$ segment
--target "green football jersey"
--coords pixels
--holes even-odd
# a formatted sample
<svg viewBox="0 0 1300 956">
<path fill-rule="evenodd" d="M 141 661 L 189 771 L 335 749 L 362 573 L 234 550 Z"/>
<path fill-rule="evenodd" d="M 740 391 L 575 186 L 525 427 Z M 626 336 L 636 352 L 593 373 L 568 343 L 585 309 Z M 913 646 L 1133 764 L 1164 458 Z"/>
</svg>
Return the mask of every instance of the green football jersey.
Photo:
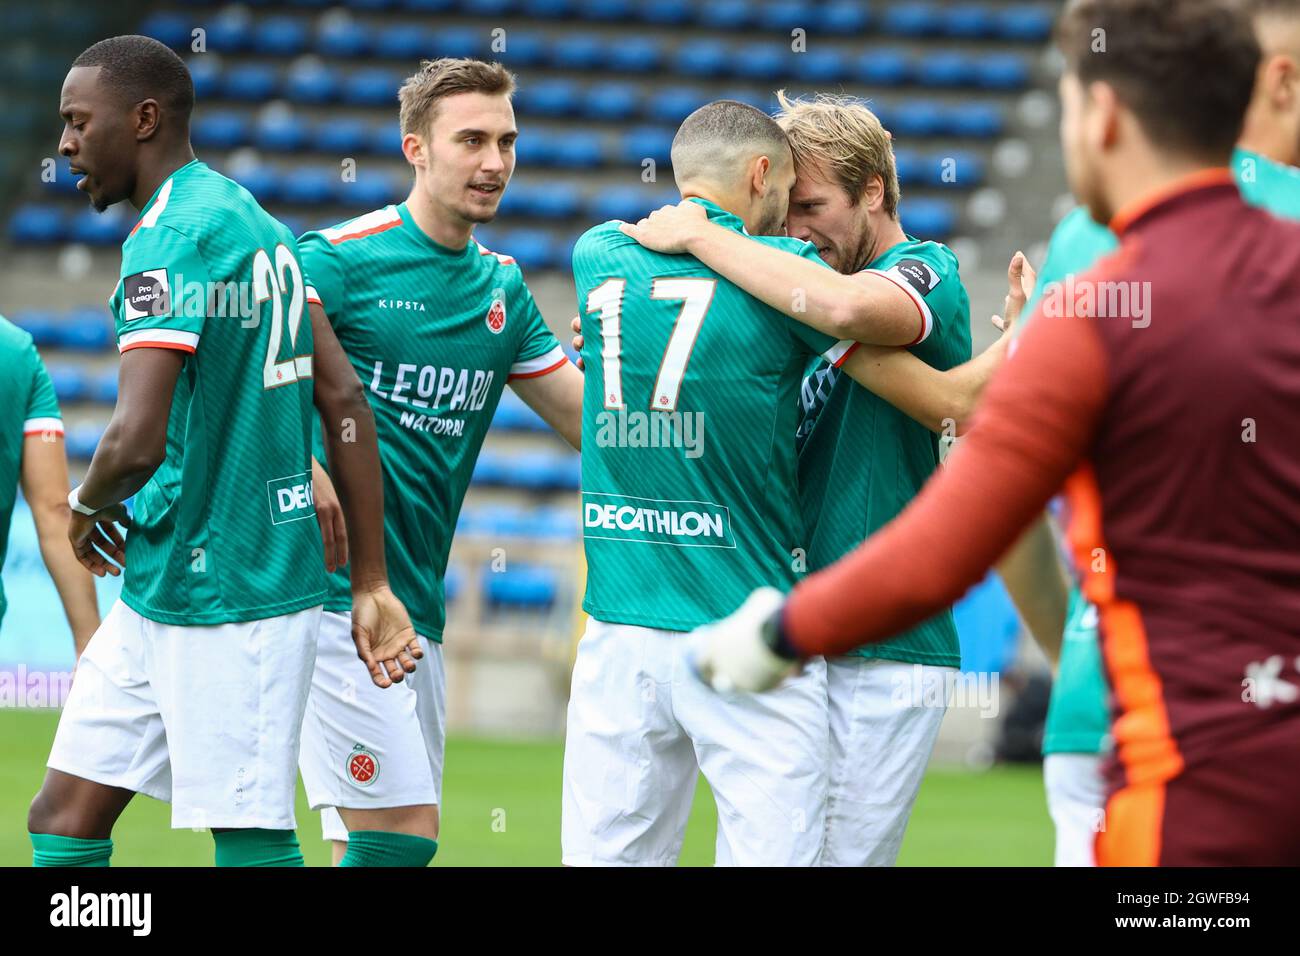
<svg viewBox="0 0 1300 956">
<path fill-rule="evenodd" d="M 808 569 L 812 573 L 837 561 L 902 512 L 939 464 L 939 436 L 821 360 L 810 369 L 801 391 L 803 414 L 798 433 L 800 497 L 808 536 L 806 543 Z M 920 341 L 909 347 L 918 358 L 943 371 L 971 359 L 969 300 L 960 277 L 956 256 L 944 245 L 909 238 L 880 254 L 866 269 L 897 282 L 916 304 L 922 327 Z M 947 610 L 884 642 L 864 646 L 851 653 L 860 657 L 945 666 L 960 667 L 960 648 L 951 610 Z"/>
<path fill-rule="evenodd" d="M 1097 613 L 1076 584 L 1070 594 L 1070 612 L 1050 701 L 1043 742 L 1043 753 L 1100 753 L 1110 749 L 1108 688 L 1097 628 Z M 1064 217 L 1053 232 L 1034 295 L 1027 306 L 1026 316 L 1031 315 L 1044 288 L 1052 283 L 1063 283 L 1068 275 L 1080 275 L 1092 268 L 1099 259 L 1119 248 L 1118 240 L 1108 228 L 1095 222 L 1084 207 L 1077 207 Z M 1239 148 L 1234 152 L 1231 168 L 1245 201 L 1287 219 L 1300 220 L 1300 169 L 1276 163 L 1264 156 Z"/>
<path fill-rule="evenodd" d="M 689 256 L 660 254 L 644 249 L 610 221 L 585 232 L 574 249 L 573 268 L 584 329 L 583 521 L 588 573 L 584 610 L 601 621 L 685 631 L 735 611 L 756 586 L 792 587 L 796 581 L 797 549 L 804 536 L 798 505 L 795 444 L 800 376 L 811 357 L 824 353 L 833 364 L 842 361 L 853 348 L 791 319 L 754 298 Z M 751 237 L 753 241 L 785 250 L 820 263 L 813 245 L 785 237 Z M 704 204 L 711 222 L 745 234 L 742 221 L 709 201 Z"/>
<path fill-rule="evenodd" d="M 376 419 L 384 492 L 386 557 L 391 587 L 407 609 L 418 634 L 441 642 L 445 619 L 443 580 L 455 525 L 479 452 L 507 381 L 544 375 L 569 361 L 542 317 L 514 259 L 488 251 L 473 239 L 460 251 L 436 244 L 415 222 L 405 204 L 379 209 L 334 227 L 307 233 L 299 241 L 299 249 L 323 308 L 365 388 Z M 347 613 L 352 606 L 348 567 L 331 574 L 326 609 Z M 328 467 L 319 421 L 313 446 L 316 458 Z"/>
<path fill-rule="evenodd" d="M 280 616 L 322 603 L 324 594 L 323 552 L 311 493 L 310 434 L 313 405 L 311 322 L 306 319 L 305 299 L 310 293 L 291 232 L 261 209 L 245 188 L 194 159 L 161 183 L 123 245 L 121 278 L 110 301 L 120 352 L 145 347 L 174 349 L 188 353 L 172 397 L 164 462 L 135 497 L 121 600 L 147 619 L 173 625 L 203 626 Z"/>
<path fill-rule="evenodd" d="M 4 564 L 21 468 L 25 438 L 30 435 L 59 436 L 63 435 L 63 424 L 52 384 L 30 335 L 0 316 L 0 568 Z M 0 580 L 0 621 L 4 616 L 8 603 Z"/>
</svg>

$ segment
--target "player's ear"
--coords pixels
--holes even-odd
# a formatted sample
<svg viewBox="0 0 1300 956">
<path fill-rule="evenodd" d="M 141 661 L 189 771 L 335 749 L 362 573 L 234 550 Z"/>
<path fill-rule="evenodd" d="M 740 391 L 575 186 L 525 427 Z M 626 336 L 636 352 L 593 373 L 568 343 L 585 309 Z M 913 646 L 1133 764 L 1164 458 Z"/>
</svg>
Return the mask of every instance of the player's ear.
<svg viewBox="0 0 1300 956">
<path fill-rule="evenodd" d="M 755 160 L 751 170 L 751 183 L 752 191 L 757 195 L 764 195 L 768 189 L 771 167 L 771 162 L 768 156 L 760 155 Z"/>
<path fill-rule="evenodd" d="M 1085 93 L 1085 122 L 1090 145 L 1099 151 L 1113 147 L 1118 139 L 1120 124 L 1121 104 L 1114 88 L 1108 83 L 1097 81 L 1089 85 Z"/>
<path fill-rule="evenodd" d="M 136 139 L 141 142 L 152 138 L 157 132 L 160 121 L 160 113 L 159 106 L 156 100 L 149 98 L 137 103 L 134 109 L 134 121 Z"/>
<path fill-rule="evenodd" d="M 411 165 L 420 168 L 427 168 L 427 160 L 422 139 L 414 133 L 406 133 L 402 139 L 402 153 Z"/>
<path fill-rule="evenodd" d="M 864 185 L 862 195 L 859 200 L 871 212 L 879 211 L 883 206 L 885 192 L 883 178 L 878 174 L 873 174 Z"/>
</svg>

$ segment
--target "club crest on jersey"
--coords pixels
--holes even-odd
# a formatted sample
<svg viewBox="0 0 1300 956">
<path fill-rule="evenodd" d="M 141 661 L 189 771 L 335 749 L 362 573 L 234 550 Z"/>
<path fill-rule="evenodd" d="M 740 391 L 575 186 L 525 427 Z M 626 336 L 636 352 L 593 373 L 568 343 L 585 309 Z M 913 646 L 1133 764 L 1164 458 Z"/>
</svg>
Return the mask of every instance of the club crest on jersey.
<svg viewBox="0 0 1300 956">
<path fill-rule="evenodd" d="M 506 313 L 503 299 L 494 299 L 485 319 L 486 325 L 493 334 L 499 334 L 503 329 L 506 322 Z"/>
<path fill-rule="evenodd" d="M 346 770 L 348 778 L 355 786 L 365 788 L 373 785 L 379 774 L 379 763 L 376 755 L 362 744 L 356 744 L 346 759 Z"/>
</svg>

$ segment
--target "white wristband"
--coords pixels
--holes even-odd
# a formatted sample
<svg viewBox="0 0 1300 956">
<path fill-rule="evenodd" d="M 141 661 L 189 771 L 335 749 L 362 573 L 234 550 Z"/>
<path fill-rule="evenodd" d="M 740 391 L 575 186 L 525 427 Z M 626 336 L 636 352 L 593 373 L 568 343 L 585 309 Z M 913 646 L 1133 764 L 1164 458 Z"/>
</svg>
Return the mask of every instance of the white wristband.
<svg viewBox="0 0 1300 956">
<path fill-rule="evenodd" d="M 78 496 L 79 486 L 71 490 L 68 496 L 68 504 L 73 511 L 87 516 L 91 516 L 97 513 L 95 509 L 90 508 L 81 503 Z"/>
</svg>

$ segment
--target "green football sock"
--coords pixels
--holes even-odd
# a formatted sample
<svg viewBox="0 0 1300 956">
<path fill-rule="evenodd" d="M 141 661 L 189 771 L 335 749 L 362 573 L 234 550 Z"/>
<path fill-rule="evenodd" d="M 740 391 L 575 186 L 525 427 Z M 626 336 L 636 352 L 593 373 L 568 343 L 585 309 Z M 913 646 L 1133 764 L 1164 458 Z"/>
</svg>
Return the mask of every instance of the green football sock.
<svg viewBox="0 0 1300 956">
<path fill-rule="evenodd" d="M 213 831 L 215 845 L 215 865 L 219 867 L 302 867 L 304 863 L 299 844 L 294 830 L 252 829 Z"/>
<path fill-rule="evenodd" d="M 111 839 L 88 839 L 50 834 L 29 833 L 33 849 L 33 867 L 109 867 L 113 844 Z"/>
<path fill-rule="evenodd" d="M 349 833 L 347 851 L 338 866 L 343 867 L 426 867 L 437 852 L 437 841 L 410 834 L 380 831 L 354 831 Z"/>
</svg>

